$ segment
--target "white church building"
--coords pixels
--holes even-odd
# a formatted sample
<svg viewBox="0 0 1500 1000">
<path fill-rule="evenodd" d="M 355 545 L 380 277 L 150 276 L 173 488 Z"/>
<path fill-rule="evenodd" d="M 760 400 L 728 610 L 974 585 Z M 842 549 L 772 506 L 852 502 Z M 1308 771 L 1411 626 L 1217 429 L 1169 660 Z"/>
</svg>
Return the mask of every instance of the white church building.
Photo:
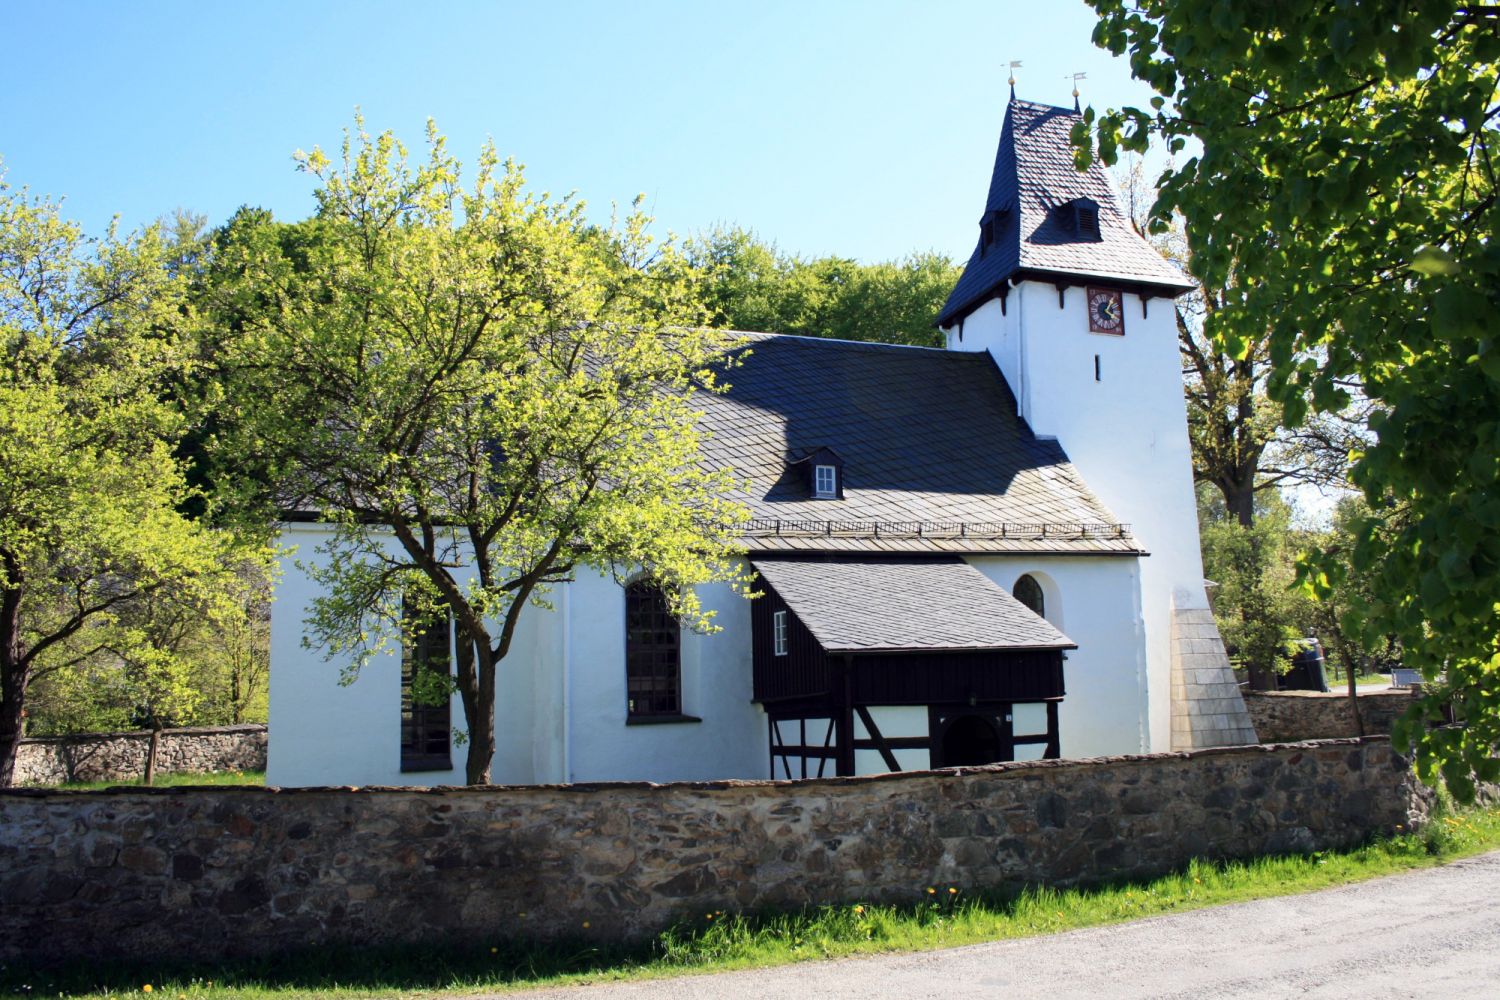
<svg viewBox="0 0 1500 1000">
<path fill-rule="evenodd" d="M 1256 741 L 1205 598 L 1173 301 L 1189 281 L 1132 230 L 1102 165 L 1076 172 L 1068 139 L 1077 111 L 1014 100 L 1008 106 L 975 251 L 938 318 L 946 350 L 752 333 L 726 394 L 704 398 L 705 461 L 733 469 L 751 488 L 736 497 L 752 510 L 743 541 L 762 596 L 749 601 L 716 584 L 699 592 L 722 630 L 706 636 L 679 629 L 652 584 L 584 572 L 555 591 L 552 609 L 528 608 L 500 672 L 493 779 L 496 783 L 794 778 L 862 774 L 1054 757 L 1089 757 Z M 337 664 L 304 647 L 305 619 L 319 590 L 309 571 L 331 529 L 289 515 L 280 536 L 287 549 L 272 615 L 268 783 L 279 785 L 461 784 L 461 707 L 412 704 L 399 650 L 376 658 L 346 687 Z"/>
</svg>

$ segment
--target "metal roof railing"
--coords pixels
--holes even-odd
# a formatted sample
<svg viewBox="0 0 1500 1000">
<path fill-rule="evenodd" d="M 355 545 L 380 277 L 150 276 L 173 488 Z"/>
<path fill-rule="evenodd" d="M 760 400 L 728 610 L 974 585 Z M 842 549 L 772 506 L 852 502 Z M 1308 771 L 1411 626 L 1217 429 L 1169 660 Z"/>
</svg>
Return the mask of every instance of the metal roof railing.
<svg viewBox="0 0 1500 1000">
<path fill-rule="evenodd" d="M 1072 522 L 941 522 L 917 521 L 849 521 L 759 518 L 750 520 L 744 533 L 753 537 L 844 537 L 875 538 L 886 537 L 1014 539 L 1019 540 L 1054 539 L 1092 539 L 1117 540 L 1130 538 L 1129 524 L 1115 524 Z"/>
</svg>

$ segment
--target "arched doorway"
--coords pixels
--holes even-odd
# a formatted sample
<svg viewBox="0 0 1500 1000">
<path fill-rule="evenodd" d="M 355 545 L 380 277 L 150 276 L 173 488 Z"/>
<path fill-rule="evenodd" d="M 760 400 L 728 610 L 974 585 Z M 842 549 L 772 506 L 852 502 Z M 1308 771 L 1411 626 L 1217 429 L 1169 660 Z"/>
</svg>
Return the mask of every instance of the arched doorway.
<svg viewBox="0 0 1500 1000">
<path fill-rule="evenodd" d="M 943 767 L 972 766 L 993 763 L 1002 760 L 1001 738 L 994 725 L 988 718 L 978 715 L 964 715 L 952 721 L 943 734 L 941 748 L 941 758 Z"/>
</svg>

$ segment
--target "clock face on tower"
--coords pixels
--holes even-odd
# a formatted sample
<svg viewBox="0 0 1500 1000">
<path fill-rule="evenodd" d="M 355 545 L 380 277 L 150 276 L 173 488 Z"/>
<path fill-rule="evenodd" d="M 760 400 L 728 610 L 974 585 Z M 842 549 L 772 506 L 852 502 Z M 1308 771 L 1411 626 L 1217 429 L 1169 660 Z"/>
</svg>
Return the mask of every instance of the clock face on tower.
<svg viewBox="0 0 1500 1000">
<path fill-rule="evenodd" d="M 1111 289 L 1087 288 L 1087 300 L 1089 315 L 1089 328 L 1091 332 L 1123 335 L 1124 331 L 1122 294 L 1119 290 Z"/>
</svg>

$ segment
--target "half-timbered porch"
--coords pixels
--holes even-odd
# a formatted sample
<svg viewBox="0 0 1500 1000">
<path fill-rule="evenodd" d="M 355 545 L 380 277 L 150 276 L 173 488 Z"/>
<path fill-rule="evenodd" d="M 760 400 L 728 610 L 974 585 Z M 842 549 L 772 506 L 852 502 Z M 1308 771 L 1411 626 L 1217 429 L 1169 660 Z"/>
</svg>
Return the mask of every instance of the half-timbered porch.
<svg viewBox="0 0 1500 1000">
<path fill-rule="evenodd" d="M 1040 748 L 1034 756 L 1059 757 L 1058 703 L 1064 698 L 1063 651 L 1077 647 L 1051 625 L 957 557 L 756 557 L 752 560 L 764 594 L 752 606 L 754 696 L 769 716 L 772 777 L 797 778 L 980 764 L 1017 759 L 1018 748 Z M 887 732 L 881 717 L 905 720 L 899 731 Z M 925 714 L 925 724 L 913 723 L 913 708 Z"/>
</svg>

